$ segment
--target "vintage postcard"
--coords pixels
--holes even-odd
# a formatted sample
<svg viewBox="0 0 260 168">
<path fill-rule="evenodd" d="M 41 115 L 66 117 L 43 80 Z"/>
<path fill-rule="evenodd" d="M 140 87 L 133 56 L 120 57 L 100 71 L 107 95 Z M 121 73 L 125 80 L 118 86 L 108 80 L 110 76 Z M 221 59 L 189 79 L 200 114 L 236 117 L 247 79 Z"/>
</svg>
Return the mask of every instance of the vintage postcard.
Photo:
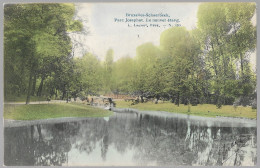
<svg viewBox="0 0 260 168">
<path fill-rule="evenodd" d="M 5 3 L 3 7 L 4 11 L 3 54 L 4 75 L 3 79 L 4 101 L 3 114 L 4 129 L 3 166 L 257 166 L 257 79 L 256 66 L 257 40 L 256 2 L 250 2 L 110 2 L 54 3 Z"/>
</svg>

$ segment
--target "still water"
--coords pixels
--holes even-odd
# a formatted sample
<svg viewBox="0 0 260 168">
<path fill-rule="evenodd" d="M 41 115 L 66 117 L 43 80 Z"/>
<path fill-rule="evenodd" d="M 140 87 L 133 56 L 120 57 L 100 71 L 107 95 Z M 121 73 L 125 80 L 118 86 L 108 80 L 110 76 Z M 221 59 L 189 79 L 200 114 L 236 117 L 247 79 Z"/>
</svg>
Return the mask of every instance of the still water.
<svg viewBox="0 0 260 168">
<path fill-rule="evenodd" d="M 39 165 L 86 166 L 148 166 L 152 165 L 159 166 L 194 165 L 211 165 L 236 166 L 240 165 L 245 166 L 256 165 L 257 151 L 256 126 L 251 126 L 240 124 L 234 124 L 200 120 L 173 116 L 162 116 L 137 113 L 114 113 L 112 117 L 98 118 L 91 118 L 74 122 L 70 122 L 32 125 L 19 127 L 5 128 L 4 133 L 4 161 L 5 165 Z"/>
</svg>

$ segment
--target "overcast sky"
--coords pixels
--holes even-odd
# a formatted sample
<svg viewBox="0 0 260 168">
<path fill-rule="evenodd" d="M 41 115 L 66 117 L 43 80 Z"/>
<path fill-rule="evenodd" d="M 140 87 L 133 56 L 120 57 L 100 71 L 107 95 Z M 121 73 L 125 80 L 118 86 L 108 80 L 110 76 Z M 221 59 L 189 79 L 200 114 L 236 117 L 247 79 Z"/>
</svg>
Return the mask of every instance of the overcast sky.
<svg viewBox="0 0 260 168">
<path fill-rule="evenodd" d="M 147 42 L 151 42 L 155 45 L 159 45 L 160 35 L 163 31 L 170 27 L 169 25 L 165 26 L 167 24 L 161 23 L 161 27 L 148 27 L 143 28 L 137 27 L 128 27 L 128 23 L 119 23 L 114 21 L 115 18 L 120 18 L 125 19 L 126 13 L 150 13 L 154 14 L 161 13 L 167 14 L 173 19 L 179 19 L 181 26 L 185 26 L 189 30 L 195 27 L 197 21 L 196 16 L 197 10 L 199 3 L 77 3 L 76 6 L 78 11 L 77 15 L 82 18 L 87 18 L 88 22 L 83 25 L 89 28 L 89 34 L 85 38 L 81 37 L 81 41 L 87 46 L 88 51 L 95 54 L 100 58 L 103 59 L 108 49 L 111 48 L 114 50 L 114 55 L 115 59 L 122 57 L 127 55 L 132 57 L 136 55 L 136 47 L 142 44 Z M 80 53 L 77 53 L 77 57 L 81 55 Z"/>
<path fill-rule="evenodd" d="M 122 19 L 126 19 L 126 13 L 136 14 L 137 13 L 147 13 L 151 14 L 166 13 L 173 19 L 178 19 L 181 21 L 178 23 L 190 30 L 196 27 L 197 23 L 197 14 L 199 3 L 76 3 L 77 15 L 76 19 L 79 17 L 88 21 L 84 23 L 84 27 L 88 29 L 89 33 L 87 36 L 78 35 L 76 39 L 81 42 L 87 51 L 92 53 L 97 56 L 102 60 L 105 56 L 108 49 L 114 49 L 114 57 L 116 61 L 119 57 L 129 56 L 134 57 L 136 54 L 136 48 L 143 43 L 151 42 L 158 47 L 160 39 L 160 34 L 169 27 L 162 26 L 165 23 L 161 23 L 160 27 L 147 27 L 143 28 L 137 27 L 128 27 L 128 24 L 124 22 L 119 23 L 114 21 L 115 18 Z M 251 60 L 255 66 L 256 53 L 253 53 Z M 253 24 L 256 25 L 256 17 L 254 16 L 252 20 Z M 74 55 L 79 57 L 83 55 L 78 52 Z"/>
</svg>

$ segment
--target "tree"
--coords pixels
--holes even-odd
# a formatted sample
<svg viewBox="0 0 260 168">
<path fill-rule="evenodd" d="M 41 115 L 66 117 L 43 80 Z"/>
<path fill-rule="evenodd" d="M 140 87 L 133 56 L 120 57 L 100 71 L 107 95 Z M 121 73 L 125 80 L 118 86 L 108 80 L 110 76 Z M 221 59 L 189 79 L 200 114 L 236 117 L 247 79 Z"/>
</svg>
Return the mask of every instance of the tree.
<svg viewBox="0 0 260 168">
<path fill-rule="evenodd" d="M 119 94 L 132 94 L 134 90 L 133 89 L 133 83 L 135 79 L 134 76 L 134 62 L 133 58 L 127 57 L 122 57 L 114 63 L 114 66 L 112 74 L 112 84 L 113 82 L 112 89 L 113 93 Z"/>
<path fill-rule="evenodd" d="M 90 95 L 94 95 L 99 93 L 101 90 L 103 85 L 102 76 L 102 68 L 101 63 L 96 56 L 95 56 L 90 53 L 88 53 L 83 56 L 84 57 L 79 58 L 75 58 L 75 60 L 74 60 L 76 65 L 75 70 L 79 75 L 77 79 L 78 79 L 77 84 L 79 88 L 78 89 L 79 91 L 83 91 L 84 92 L 86 96 L 90 94 Z"/>
<path fill-rule="evenodd" d="M 134 68 L 135 78 L 134 85 L 136 93 L 137 94 L 142 97 L 141 98 L 142 103 L 144 101 L 143 97 L 151 96 L 155 96 L 155 90 L 157 90 L 156 86 L 154 84 L 156 79 L 158 68 L 156 67 L 156 63 L 159 58 L 160 54 L 160 50 L 151 43 L 145 43 L 138 47 L 137 46 L 136 52 L 137 54 L 135 60 L 136 62 Z"/>
<path fill-rule="evenodd" d="M 190 102 L 193 96 L 191 95 L 198 96 L 199 92 L 198 88 L 195 88 L 197 83 L 195 78 L 195 74 L 198 78 L 199 73 L 198 69 L 200 58 L 199 59 L 200 49 L 195 39 L 191 37 L 190 33 L 183 27 L 174 27 L 165 31 L 161 34 L 160 43 L 162 50 L 164 50 L 165 54 L 164 58 L 166 75 L 166 91 L 172 95 L 175 102 L 178 106 L 180 103 L 180 99 L 182 99 L 182 103 L 186 104 Z M 194 94 L 193 90 L 194 88 Z"/>
<path fill-rule="evenodd" d="M 12 65 L 8 66 L 8 63 L 13 64 L 17 63 L 10 63 L 8 60 L 14 57 L 23 57 L 23 65 L 19 66 L 24 70 L 24 75 L 27 79 L 28 85 L 26 89 L 27 94 L 26 103 L 27 105 L 29 103 L 31 94 L 34 90 L 35 84 L 33 84 L 37 76 L 41 76 L 42 80 L 44 80 L 47 73 L 40 70 L 38 72 L 44 74 L 36 74 L 38 69 L 37 67 L 44 67 L 44 60 L 54 57 L 68 56 L 71 51 L 70 39 L 66 33 L 66 31 L 73 30 L 79 31 L 82 27 L 81 23 L 73 20 L 74 11 L 75 11 L 74 5 L 70 4 L 39 4 L 7 4 L 4 9 L 5 15 L 4 30 L 5 28 L 4 37 L 5 59 L 7 60 L 5 63 L 7 66 L 5 73 L 9 73 L 10 67 L 15 67 Z M 11 82 L 7 78 L 6 82 Z M 16 45 L 12 45 L 14 41 Z"/>
<path fill-rule="evenodd" d="M 105 93 L 110 92 L 111 92 L 112 84 L 113 81 L 111 80 L 112 76 L 113 67 L 114 63 L 114 53 L 113 49 L 109 49 L 106 54 L 104 62 L 104 77 L 103 75 L 104 81 L 104 87 Z"/>
<path fill-rule="evenodd" d="M 204 42 L 203 46 L 205 55 L 205 60 L 208 68 L 211 74 L 211 93 L 213 93 L 215 98 L 214 102 L 220 106 L 223 104 L 229 104 L 233 102 L 237 94 L 230 94 L 233 93 L 239 93 L 238 88 L 243 89 L 243 85 L 246 85 L 245 78 L 249 78 L 244 75 L 244 67 L 247 66 L 247 61 L 246 57 L 255 47 L 256 36 L 254 27 L 250 21 L 253 16 L 255 9 L 255 3 L 204 3 L 199 6 L 198 15 L 198 27 L 201 33 L 201 37 Z M 228 85 L 234 85 L 230 91 Z M 236 66 L 236 62 L 240 62 L 240 66 Z M 240 79 L 240 83 L 236 81 Z"/>
</svg>

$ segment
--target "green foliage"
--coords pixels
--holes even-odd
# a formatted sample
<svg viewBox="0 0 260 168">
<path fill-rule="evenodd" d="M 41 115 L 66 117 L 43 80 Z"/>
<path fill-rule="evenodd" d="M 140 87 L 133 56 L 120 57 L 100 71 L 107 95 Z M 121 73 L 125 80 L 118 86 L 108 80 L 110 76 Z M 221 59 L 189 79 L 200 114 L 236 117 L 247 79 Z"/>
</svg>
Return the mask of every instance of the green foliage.
<svg viewBox="0 0 260 168">
<path fill-rule="evenodd" d="M 255 76 L 249 67 L 247 55 L 251 53 L 254 50 L 256 42 L 256 35 L 255 28 L 250 21 L 255 12 L 255 3 L 204 3 L 199 6 L 198 15 L 198 27 L 201 33 L 201 38 L 204 42 L 202 45 L 206 47 L 202 47 L 205 51 L 206 55 L 204 60 L 211 77 L 211 86 L 210 90 L 214 93 L 215 100 L 213 102 L 220 105 L 223 104 L 231 104 L 235 98 L 241 96 L 245 97 L 253 94 L 255 86 L 253 79 L 249 76 Z M 235 63 L 241 64 L 239 66 Z"/>
<path fill-rule="evenodd" d="M 111 93 L 112 91 L 113 84 L 112 77 L 112 73 L 114 65 L 114 51 L 111 49 L 109 49 L 106 54 L 105 59 L 103 65 L 104 70 L 103 77 L 103 81 L 104 81 L 103 85 L 105 93 Z"/>
<path fill-rule="evenodd" d="M 190 103 L 193 99 L 193 97 L 199 98 L 201 89 L 199 78 L 200 73 L 202 73 L 201 65 L 202 63 L 200 57 L 200 50 L 199 45 L 193 35 L 184 28 L 182 27 L 174 27 L 163 32 L 161 36 L 160 42 L 161 48 L 165 51 L 166 55 L 164 57 L 165 61 L 166 80 L 167 92 L 171 94 L 172 98 L 175 99 L 176 104 L 179 104 L 181 98 L 183 99 L 182 103 Z"/>
<path fill-rule="evenodd" d="M 68 32 L 69 31 L 81 31 L 83 27 L 83 26 L 82 22 L 81 22 L 77 20 L 75 21 L 73 21 L 69 26 Z"/>
<path fill-rule="evenodd" d="M 158 70 L 156 63 L 157 63 L 160 56 L 160 50 L 151 43 L 145 43 L 137 48 L 136 50 L 137 54 L 135 61 L 136 62 L 134 68 L 136 77 L 135 80 L 135 91 L 140 94 L 149 93 L 154 92 L 156 89 L 156 85 L 154 82 L 158 76 L 157 72 Z"/>
<path fill-rule="evenodd" d="M 112 83 L 111 87 L 113 92 L 115 93 L 130 94 L 134 91 L 134 83 L 133 83 L 136 79 L 134 78 L 135 74 L 134 67 L 134 61 L 132 58 L 128 57 L 123 57 L 116 61 L 113 69 L 112 76 Z"/>
<path fill-rule="evenodd" d="M 76 84 L 78 88 L 79 91 L 84 91 L 86 95 L 93 95 L 98 94 L 98 93 L 101 89 L 103 84 L 102 77 L 102 67 L 100 62 L 97 57 L 89 53 L 80 58 L 76 58 L 75 61 L 75 70 L 78 75 Z"/>
<path fill-rule="evenodd" d="M 82 29 L 82 24 L 78 21 L 74 21 L 73 18 L 75 8 L 73 4 L 58 4 L 54 3 L 50 4 L 33 3 L 29 4 L 6 4 L 4 7 L 4 47 L 5 51 L 4 55 L 5 63 L 5 97 L 9 94 L 27 94 L 26 104 L 30 101 L 30 96 L 35 94 L 38 86 L 37 96 L 41 96 L 43 90 L 46 90 L 46 96 L 56 94 L 56 96 L 59 89 L 63 93 L 63 97 L 69 91 L 71 75 L 70 68 L 72 68 L 70 59 L 71 49 L 71 43 L 66 31 L 78 31 Z M 41 81 L 39 85 L 37 85 L 37 79 Z M 48 87 L 44 87 L 44 80 L 45 82 Z"/>
<path fill-rule="evenodd" d="M 112 48 L 108 50 L 102 63 L 97 57 L 89 52 L 80 58 L 73 58 L 72 44 L 67 32 L 83 30 L 83 24 L 77 20 L 73 20 L 75 9 L 73 4 L 39 4 L 5 4 L 4 40 L 5 76 L 5 98 L 9 95 L 27 95 L 27 102 L 30 98 L 30 95 L 47 96 L 64 99 L 79 97 L 83 98 L 89 95 L 96 95 L 109 93 L 140 96 L 143 102 L 143 97 L 155 98 L 157 104 L 159 99 L 170 100 L 177 105 L 183 104 L 195 106 L 202 103 L 214 104 L 221 109 L 228 104 L 232 104 L 236 101 L 240 105 L 253 105 L 256 101 L 256 74 L 252 71 L 248 56 L 256 49 L 256 27 L 252 25 L 251 19 L 255 13 L 256 3 L 202 3 L 199 7 L 197 15 L 198 19 L 198 28 L 189 31 L 184 27 L 173 27 L 162 32 L 160 39 L 160 46 L 156 46 L 151 43 L 146 43 L 136 47 L 136 57 L 124 57 L 118 60 L 114 60 L 115 56 Z M 188 111 L 192 111 L 193 106 Z"/>
</svg>

